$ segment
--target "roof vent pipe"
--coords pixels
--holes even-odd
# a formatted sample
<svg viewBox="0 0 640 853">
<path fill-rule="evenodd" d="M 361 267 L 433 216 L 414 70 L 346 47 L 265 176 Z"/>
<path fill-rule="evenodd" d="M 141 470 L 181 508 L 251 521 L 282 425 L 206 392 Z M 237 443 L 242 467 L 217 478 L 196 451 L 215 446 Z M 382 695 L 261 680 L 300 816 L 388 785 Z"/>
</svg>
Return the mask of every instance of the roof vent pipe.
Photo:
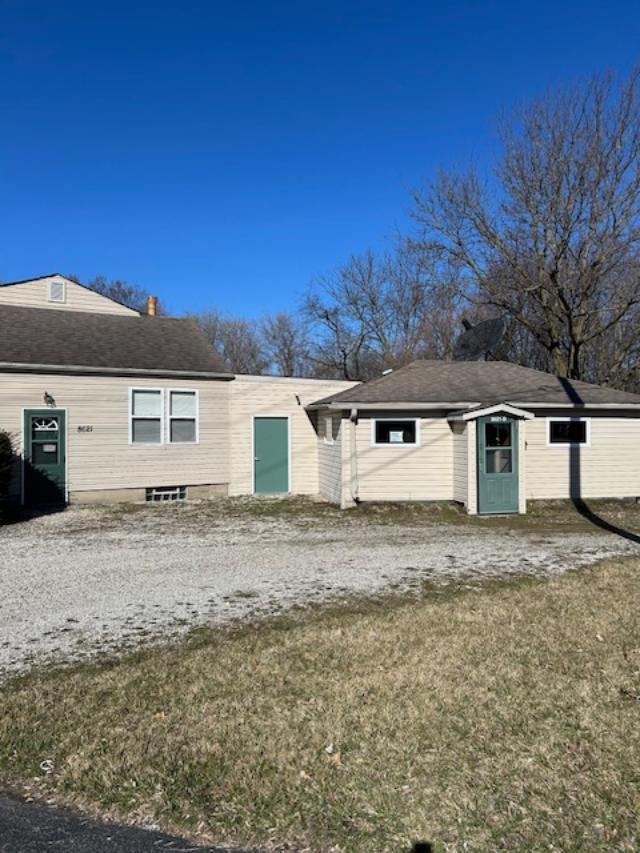
<svg viewBox="0 0 640 853">
<path fill-rule="evenodd" d="M 147 298 L 147 314 L 150 316 L 156 316 L 157 312 L 157 304 L 158 300 L 156 296 L 149 295 Z"/>
</svg>

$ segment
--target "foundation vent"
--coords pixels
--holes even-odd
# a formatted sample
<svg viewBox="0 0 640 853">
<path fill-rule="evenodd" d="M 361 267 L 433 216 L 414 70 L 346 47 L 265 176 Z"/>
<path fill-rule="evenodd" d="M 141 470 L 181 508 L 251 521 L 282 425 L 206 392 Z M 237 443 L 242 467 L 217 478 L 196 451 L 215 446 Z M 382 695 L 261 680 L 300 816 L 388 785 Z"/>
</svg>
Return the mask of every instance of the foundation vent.
<svg viewBox="0 0 640 853">
<path fill-rule="evenodd" d="M 178 501 L 185 501 L 187 494 L 186 486 L 177 486 L 175 487 L 152 487 L 146 488 L 145 498 L 146 502 L 156 503 Z"/>
</svg>

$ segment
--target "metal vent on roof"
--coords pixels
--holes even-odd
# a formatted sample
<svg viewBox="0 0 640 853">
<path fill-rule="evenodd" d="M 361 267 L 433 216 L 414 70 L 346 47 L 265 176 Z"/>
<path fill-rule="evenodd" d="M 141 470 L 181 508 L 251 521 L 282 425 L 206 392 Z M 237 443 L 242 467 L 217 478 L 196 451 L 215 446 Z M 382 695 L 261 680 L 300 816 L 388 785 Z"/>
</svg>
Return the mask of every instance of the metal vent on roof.
<svg viewBox="0 0 640 853">
<path fill-rule="evenodd" d="M 49 302 L 64 303 L 66 298 L 65 289 L 65 282 L 53 281 L 49 283 Z"/>
</svg>

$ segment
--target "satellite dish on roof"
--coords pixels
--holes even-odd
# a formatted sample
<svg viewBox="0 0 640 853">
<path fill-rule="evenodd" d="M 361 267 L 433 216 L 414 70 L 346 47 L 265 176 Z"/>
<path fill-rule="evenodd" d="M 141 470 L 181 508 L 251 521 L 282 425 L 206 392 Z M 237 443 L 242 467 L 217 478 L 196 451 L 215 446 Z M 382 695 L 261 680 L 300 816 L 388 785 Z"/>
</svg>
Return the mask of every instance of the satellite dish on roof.
<svg viewBox="0 0 640 853">
<path fill-rule="evenodd" d="M 482 321 L 474 325 L 470 324 L 465 318 L 462 322 L 465 330 L 459 335 L 454 347 L 454 359 L 460 361 L 488 360 L 494 355 L 501 341 L 505 328 L 505 321 L 503 317 L 497 317 Z"/>
</svg>

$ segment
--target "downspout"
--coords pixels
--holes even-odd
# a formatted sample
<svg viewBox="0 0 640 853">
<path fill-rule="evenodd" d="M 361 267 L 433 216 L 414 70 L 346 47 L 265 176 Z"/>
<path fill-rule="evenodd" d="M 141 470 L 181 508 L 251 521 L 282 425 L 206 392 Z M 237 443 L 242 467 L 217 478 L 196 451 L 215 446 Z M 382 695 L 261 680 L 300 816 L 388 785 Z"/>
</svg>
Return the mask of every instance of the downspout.
<svg viewBox="0 0 640 853">
<path fill-rule="evenodd" d="M 357 438 L 358 410 L 352 407 L 350 417 L 350 441 L 351 463 L 351 495 L 352 501 L 356 504 L 360 503 L 359 492 L 359 484 L 357 458 Z"/>
</svg>

